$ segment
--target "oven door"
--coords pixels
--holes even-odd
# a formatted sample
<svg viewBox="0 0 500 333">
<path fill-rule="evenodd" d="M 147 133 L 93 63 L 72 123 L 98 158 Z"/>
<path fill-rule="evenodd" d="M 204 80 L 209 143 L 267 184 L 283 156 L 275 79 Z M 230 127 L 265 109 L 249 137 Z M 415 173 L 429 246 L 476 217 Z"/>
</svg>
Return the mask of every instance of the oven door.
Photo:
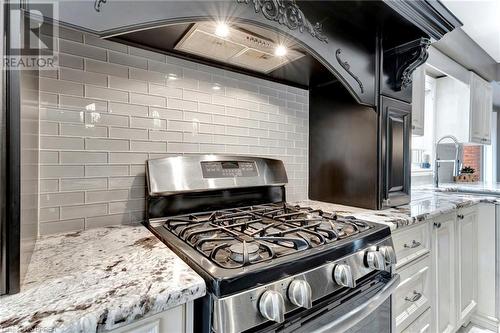
<svg viewBox="0 0 500 333">
<path fill-rule="evenodd" d="M 338 333 L 342 332 L 355 333 L 364 333 L 368 332 L 379 333 L 386 333 L 395 332 L 395 324 L 392 318 L 391 303 L 391 296 L 398 285 L 400 278 L 396 273 L 391 279 L 384 283 L 380 282 L 366 290 L 358 291 L 341 301 L 332 303 L 328 306 L 318 310 L 303 317 L 289 326 L 283 328 L 282 332 L 305 333 Z"/>
</svg>

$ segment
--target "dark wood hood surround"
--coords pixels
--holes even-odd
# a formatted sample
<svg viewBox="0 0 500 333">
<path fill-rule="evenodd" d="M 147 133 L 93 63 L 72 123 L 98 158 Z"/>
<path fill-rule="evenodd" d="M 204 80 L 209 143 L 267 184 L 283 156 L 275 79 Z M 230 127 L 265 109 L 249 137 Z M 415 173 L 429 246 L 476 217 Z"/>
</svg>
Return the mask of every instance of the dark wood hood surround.
<svg viewBox="0 0 500 333">
<path fill-rule="evenodd" d="M 304 88 L 310 89 L 309 198 L 375 209 L 403 204 L 409 201 L 410 189 L 411 90 L 413 71 L 427 59 L 427 47 L 461 24 L 438 0 L 316 1 L 272 0 L 179 1 L 137 1 L 95 0 L 95 4 L 88 1 L 59 2 L 59 21 L 63 24 L 125 43 L 152 50 Z M 173 47 L 195 22 L 208 21 L 226 21 L 267 30 L 292 40 L 306 56 L 265 74 L 259 73 L 177 51 Z"/>
</svg>

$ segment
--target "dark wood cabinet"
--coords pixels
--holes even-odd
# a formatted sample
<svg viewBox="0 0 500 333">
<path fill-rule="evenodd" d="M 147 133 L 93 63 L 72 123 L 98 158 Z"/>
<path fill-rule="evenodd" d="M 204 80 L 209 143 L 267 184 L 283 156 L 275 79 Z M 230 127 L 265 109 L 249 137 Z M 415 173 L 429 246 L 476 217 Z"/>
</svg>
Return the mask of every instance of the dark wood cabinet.
<svg viewBox="0 0 500 333">
<path fill-rule="evenodd" d="M 383 180 L 382 193 L 382 207 L 398 206 L 410 202 L 411 180 L 411 162 L 410 158 L 411 130 L 411 104 L 383 96 L 381 98 L 381 111 L 382 151 L 382 176 Z"/>
</svg>

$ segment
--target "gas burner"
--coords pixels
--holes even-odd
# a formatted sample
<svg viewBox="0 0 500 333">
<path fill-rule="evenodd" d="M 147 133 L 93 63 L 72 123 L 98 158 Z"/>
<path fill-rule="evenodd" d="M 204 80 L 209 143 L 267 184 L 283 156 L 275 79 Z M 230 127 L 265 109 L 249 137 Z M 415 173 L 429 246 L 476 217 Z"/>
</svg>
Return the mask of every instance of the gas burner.
<svg viewBox="0 0 500 333">
<path fill-rule="evenodd" d="M 230 254 L 230 258 L 236 262 L 241 263 L 247 262 L 251 262 L 256 260 L 260 258 L 259 251 L 259 245 L 255 243 L 248 243 L 244 242 L 242 243 L 235 243 L 229 247 Z"/>
<path fill-rule="evenodd" d="M 354 236 L 370 228 L 368 223 L 352 218 L 339 218 L 335 213 L 330 214 L 308 207 L 294 206 L 284 203 L 279 204 L 267 204 L 223 210 L 206 213 L 193 214 L 171 218 L 166 220 L 163 226 L 220 266 L 227 268 L 235 268 L 253 264 L 274 258 L 310 249 Z"/>
</svg>

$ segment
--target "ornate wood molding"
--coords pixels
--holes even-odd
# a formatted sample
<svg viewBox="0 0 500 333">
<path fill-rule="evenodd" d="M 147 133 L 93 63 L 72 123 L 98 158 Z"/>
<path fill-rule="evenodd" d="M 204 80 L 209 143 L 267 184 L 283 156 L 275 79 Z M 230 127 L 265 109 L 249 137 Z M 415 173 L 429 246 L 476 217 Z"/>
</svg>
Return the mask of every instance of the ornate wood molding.
<svg viewBox="0 0 500 333">
<path fill-rule="evenodd" d="M 339 49 L 337 49 L 335 53 L 336 59 L 338 62 L 343 68 L 358 84 L 360 88 L 361 93 L 363 94 L 364 92 L 364 88 L 363 84 L 359 78 L 350 70 L 350 65 L 347 61 L 343 61 L 340 57 L 342 51 L 339 47 Z"/>
<path fill-rule="evenodd" d="M 415 70 L 427 60 L 429 55 L 427 51 L 431 43 L 429 39 L 422 39 L 420 44 L 413 54 L 413 57 L 410 58 L 407 65 L 403 70 L 400 77 L 402 90 L 406 88 L 412 84 L 412 75 Z"/>
<path fill-rule="evenodd" d="M 389 73 L 390 74 L 389 81 L 392 87 L 396 91 L 400 91 L 409 87 L 412 83 L 412 75 L 415 70 L 427 60 L 428 56 L 428 48 L 432 42 L 427 38 L 421 38 L 416 40 L 388 50 L 384 54 L 384 66 L 392 67 Z"/>
<path fill-rule="evenodd" d="M 313 25 L 305 16 L 301 9 L 297 5 L 295 0 L 252 0 L 254 7 L 256 13 L 261 12 L 266 19 L 277 22 L 288 27 L 290 30 L 298 30 L 302 33 L 306 29 L 310 34 L 310 35 L 325 43 L 328 43 L 328 38 L 323 33 L 321 23 L 318 22 Z M 238 3 L 243 3 L 248 4 L 250 0 L 237 0 Z"/>
<path fill-rule="evenodd" d="M 108 1 L 106 0 L 95 0 L 94 5 L 94 9 L 98 12 L 100 12 L 102 5 L 103 4 L 104 4 Z"/>
</svg>

